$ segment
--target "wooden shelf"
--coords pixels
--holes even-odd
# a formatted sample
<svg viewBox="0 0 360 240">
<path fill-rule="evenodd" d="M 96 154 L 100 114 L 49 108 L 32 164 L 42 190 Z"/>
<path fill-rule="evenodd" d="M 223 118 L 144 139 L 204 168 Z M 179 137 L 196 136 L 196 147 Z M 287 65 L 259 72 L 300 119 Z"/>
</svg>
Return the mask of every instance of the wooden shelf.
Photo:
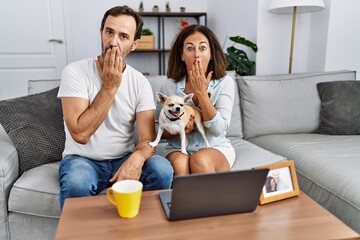
<svg viewBox="0 0 360 240">
<path fill-rule="evenodd" d="M 154 17 L 158 16 L 171 17 L 200 17 L 205 16 L 208 14 L 204 12 L 168 12 L 137 12 L 144 17 Z"/>
<path fill-rule="evenodd" d="M 158 53 L 159 65 L 159 72 L 158 70 L 159 75 L 165 74 L 166 65 L 166 53 L 170 52 L 170 49 L 165 49 L 165 18 L 174 18 L 178 17 L 187 18 L 195 18 L 197 23 L 200 24 L 200 18 L 202 18 L 205 26 L 207 25 L 207 12 L 138 12 L 142 17 L 146 17 L 157 18 L 158 26 L 158 32 L 157 37 L 158 35 L 157 44 L 158 48 L 154 49 L 136 49 L 133 53 Z"/>
</svg>

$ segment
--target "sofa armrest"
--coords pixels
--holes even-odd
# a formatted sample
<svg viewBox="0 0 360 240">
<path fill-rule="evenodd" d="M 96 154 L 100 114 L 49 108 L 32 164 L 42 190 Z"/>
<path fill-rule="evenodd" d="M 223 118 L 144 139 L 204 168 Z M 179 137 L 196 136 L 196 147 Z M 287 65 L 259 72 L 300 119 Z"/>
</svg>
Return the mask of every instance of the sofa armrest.
<svg viewBox="0 0 360 240">
<path fill-rule="evenodd" d="M 1 125 L 0 126 L 0 239 L 8 239 L 9 234 L 8 221 L 8 199 L 10 191 L 14 183 L 17 179 L 19 174 L 19 164 L 17 151 L 14 145 Z"/>
</svg>

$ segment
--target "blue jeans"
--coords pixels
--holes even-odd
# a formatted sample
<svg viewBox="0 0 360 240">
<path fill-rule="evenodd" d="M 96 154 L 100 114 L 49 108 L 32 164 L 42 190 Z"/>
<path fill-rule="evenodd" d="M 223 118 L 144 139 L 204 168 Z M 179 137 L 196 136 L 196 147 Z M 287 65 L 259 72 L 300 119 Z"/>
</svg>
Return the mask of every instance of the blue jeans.
<svg viewBox="0 0 360 240">
<path fill-rule="evenodd" d="M 63 205 L 66 198 L 76 197 L 91 196 L 95 195 L 111 185 L 109 181 L 124 162 L 129 158 L 130 154 L 129 154 L 119 159 L 105 160 L 98 161 L 76 155 L 71 155 L 67 156 L 61 161 L 59 169 L 60 187 L 60 207 L 63 208 Z M 152 190 L 167 189 L 171 187 L 173 176 L 173 169 L 169 161 L 165 158 L 158 155 L 153 155 L 148 159 L 146 160 L 143 166 L 140 180 L 143 184 L 143 191 Z"/>
</svg>

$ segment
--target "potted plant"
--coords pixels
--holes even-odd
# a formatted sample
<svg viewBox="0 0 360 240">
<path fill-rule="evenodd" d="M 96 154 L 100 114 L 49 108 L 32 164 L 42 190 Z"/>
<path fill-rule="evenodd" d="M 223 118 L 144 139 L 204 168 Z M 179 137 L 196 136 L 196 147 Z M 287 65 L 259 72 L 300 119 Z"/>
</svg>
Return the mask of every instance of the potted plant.
<svg viewBox="0 0 360 240">
<path fill-rule="evenodd" d="M 159 9 L 158 5 L 154 5 L 152 9 L 153 12 L 159 12 Z"/>
<path fill-rule="evenodd" d="M 235 43 L 231 46 L 227 48 L 227 52 L 225 54 L 227 58 L 227 70 L 233 70 L 238 74 L 242 76 L 251 75 L 255 74 L 254 73 L 255 61 L 251 61 L 248 57 L 245 51 L 244 51 L 233 46 L 237 43 L 238 44 L 240 44 L 249 47 L 256 53 L 258 49 L 256 44 L 240 36 L 233 36 L 228 38 Z"/>
<path fill-rule="evenodd" d="M 168 2 L 166 2 L 166 12 L 171 12 L 170 3 Z"/>
<path fill-rule="evenodd" d="M 141 36 L 140 40 L 137 46 L 137 49 L 140 50 L 149 49 L 153 49 L 154 47 L 154 37 L 153 33 L 150 29 L 146 28 L 144 28 L 143 30 L 142 28 Z"/>
<path fill-rule="evenodd" d="M 152 31 L 150 29 L 146 28 L 145 28 L 143 29 L 142 30 L 141 35 L 144 36 L 146 36 L 153 35 Z"/>
<path fill-rule="evenodd" d="M 141 1 L 139 7 L 139 12 L 143 12 L 144 10 L 143 1 Z"/>
</svg>

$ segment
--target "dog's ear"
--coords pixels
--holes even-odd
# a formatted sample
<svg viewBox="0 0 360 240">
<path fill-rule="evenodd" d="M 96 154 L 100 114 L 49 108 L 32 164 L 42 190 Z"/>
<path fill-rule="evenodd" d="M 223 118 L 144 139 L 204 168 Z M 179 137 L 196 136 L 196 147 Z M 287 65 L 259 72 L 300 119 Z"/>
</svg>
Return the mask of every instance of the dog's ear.
<svg viewBox="0 0 360 240">
<path fill-rule="evenodd" d="M 167 97 L 166 95 L 160 92 L 156 92 L 156 95 L 160 103 L 164 103 L 166 101 Z"/>
<path fill-rule="evenodd" d="M 184 102 L 187 103 L 191 100 L 194 94 L 192 93 L 189 94 L 183 97 L 184 98 Z"/>
</svg>

